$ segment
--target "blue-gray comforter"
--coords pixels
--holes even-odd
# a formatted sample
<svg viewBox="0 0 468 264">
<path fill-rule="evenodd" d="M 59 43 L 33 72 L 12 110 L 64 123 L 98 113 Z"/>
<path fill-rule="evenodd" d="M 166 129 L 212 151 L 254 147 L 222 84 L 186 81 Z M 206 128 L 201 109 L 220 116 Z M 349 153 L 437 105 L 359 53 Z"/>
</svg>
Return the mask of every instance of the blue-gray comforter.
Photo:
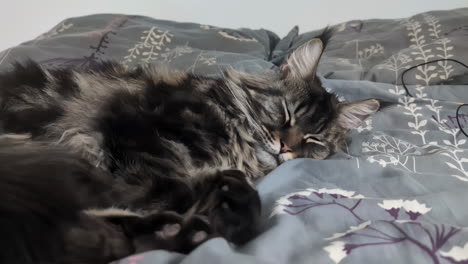
<svg viewBox="0 0 468 264">
<path fill-rule="evenodd" d="M 468 63 L 468 9 L 424 13 L 400 20 L 357 20 L 335 25 L 335 34 L 325 52 L 319 70 L 325 86 L 346 101 L 374 97 L 393 103 L 350 133 L 345 149 L 325 161 L 303 159 L 287 162 L 259 182 L 258 187 L 263 205 L 263 233 L 246 245 L 236 249 L 221 238 L 209 240 L 187 256 L 163 251 L 155 251 L 129 257 L 116 263 L 122 264 L 175 263 L 468 263 L 468 140 L 458 128 L 468 126 L 468 110 L 461 109 L 459 125 L 455 119 L 456 102 L 468 102 L 468 86 L 459 79 L 468 71 L 453 62 L 441 62 L 419 67 L 407 73 L 405 79 L 414 98 L 407 96 L 399 80 L 403 71 L 414 65 L 436 59 L 453 58 Z M 103 60 L 114 59 L 129 67 L 142 63 L 161 63 L 177 69 L 202 74 L 217 74 L 224 66 L 231 66 L 239 70 L 251 72 L 274 69 L 291 50 L 319 33 L 315 32 L 299 34 L 296 27 L 282 40 L 270 31 L 244 29 L 234 30 L 205 25 L 156 20 L 144 17 L 120 15 L 95 15 L 65 20 L 50 31 L 33 40 L 0 53 L 0 70 L 5 70 L 13 60 L 32 58 L 50 67 L 85 67 Z"/>
</svg>

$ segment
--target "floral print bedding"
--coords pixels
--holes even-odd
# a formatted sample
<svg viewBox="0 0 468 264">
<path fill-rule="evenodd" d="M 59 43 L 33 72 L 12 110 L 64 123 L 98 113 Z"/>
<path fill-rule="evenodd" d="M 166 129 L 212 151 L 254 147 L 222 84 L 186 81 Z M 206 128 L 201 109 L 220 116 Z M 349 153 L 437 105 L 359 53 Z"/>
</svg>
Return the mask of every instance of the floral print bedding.
<svg viewBox="0 0 468 264">
<path fill-rule="evenodd" d="M 467 69 L 451 61 L 441 61 L 417 67 L 405 73 L 405 81 L 412 96 L 407 94 L 401 83 L 402 72 L 416 65 L 438 59 L 456 59 L 468 65 L 468 8 L 429 12 L 398 20 L 355 20 L 333 26 L 335 33 L 326 49 L 318 70 L 326 88 L 338 94 L 341 99 L 350 101 L 374 97 L 390 104 L 350 134 L 342 151 L 323 161 L 300 159 L 285 163 L 258 183 L 263 206 L 263 230 L 259 236 L 242 247 L 234 247 L 221 238 L 209 240 L 188 255 L 155 250 L 115 262 L 121 264 L 175 263 L 468 263 L 468 139 L 459 131 L 468 125 L 468 107 L 460 109 L 458 123 L 456 116 L 457 103 L 468 101 Z M 288 54 L 301 44 L 319 34 L 320 30 L 301 34 L 297 27 L 282 39 L 270 31 L 245 29 L 234 30 L 207 25 L 157 20 L 145 17 L 122 15 L 94 15 L 67 19 L 48 32 L 30 41 L 0 53 L 0 70 L 6 70 L 12 61 L 33 58 L 48 67 L 85 67 L 104 60 L 116 60 L 128 67 L 143 63 L 163 64 L 172 68 L 202 74 L 217 74 L 226 66 L 249 72 L 276 69 Z"/>
</svg>

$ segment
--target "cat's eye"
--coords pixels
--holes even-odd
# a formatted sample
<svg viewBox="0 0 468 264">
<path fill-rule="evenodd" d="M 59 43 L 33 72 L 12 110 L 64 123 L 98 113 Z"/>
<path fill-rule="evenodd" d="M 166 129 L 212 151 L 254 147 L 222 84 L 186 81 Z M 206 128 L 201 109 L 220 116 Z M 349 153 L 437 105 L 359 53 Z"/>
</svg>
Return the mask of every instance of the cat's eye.
<svg viewBox="0 0 468 264">
<path fill-rule="evenodd" d="M 306 138 L 306 140 L 309 139 L 311 139 L 315 141 L 320 141 L 320 138 L 314 136 L 310 136 Z"/>
<path fill-rule="evenodd" d="M 326 145 L 322 142 L 323 139 L 321 135 L 313 134 L 308 134 L 303 137 L 305 143 L 312 143 L 324 146 Z"/>
<path fill-rule="evenodd" d="M 310 106 L 310 104 L 306 102 L 301 102 L 296 108 L 294 111 L 294 114 L 299 116 L 300 115 L 301 115 L 309 110 Z"/>
<path fill-rule="evenodd" d="M 283 127 L 284 129 L 293 127 L 296 123 L 296 120 L 294 116 L 293 116 L 290 118 L 285 120 L 284 125 L 283 123 Z"/>
<path fill-rule="evenodd" d="M 286 117 L 283 124 L 283 128 L 286 128 L 290 126 L 290 120 L 287 118 Z"/>
<path fill-rule="evenodd" d="M 285 101 L 283 99 L 282 104 L 283 108 L 285 117 L 284 120 L 283 126 L 285 126 L 285 127 L 289 125 L 291 118 L 291 114 L 290 116 L 289 110 L 287 106 Z"/>
</svg>

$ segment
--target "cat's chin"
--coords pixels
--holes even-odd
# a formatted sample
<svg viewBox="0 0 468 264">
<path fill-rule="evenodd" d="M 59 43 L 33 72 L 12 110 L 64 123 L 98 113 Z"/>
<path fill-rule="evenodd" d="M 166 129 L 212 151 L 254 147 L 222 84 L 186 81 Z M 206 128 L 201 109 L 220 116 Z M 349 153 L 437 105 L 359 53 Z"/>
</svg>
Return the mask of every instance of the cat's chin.
<svg viewBox="0 0 468 264">
<path fill-rule="evenodd" d="M 296 158 L 296 154 L 293 152 L 285 152 L 287 153 L 282 153 L 278 155 L 279 164 L 281 164 L 285 162 Z"/>
<path fill-rule="evenodd" d="M 278 155 L 273 154 L 267 151 L 263 148 L 259 146 L 256 146 L 255 151 L 256 149 L 256 154 L 257 158 L 262 165 L 262 167 L 270 168 L 273 169 L 277 167 L 280 163 L 278 159 Z"/>
</svg>

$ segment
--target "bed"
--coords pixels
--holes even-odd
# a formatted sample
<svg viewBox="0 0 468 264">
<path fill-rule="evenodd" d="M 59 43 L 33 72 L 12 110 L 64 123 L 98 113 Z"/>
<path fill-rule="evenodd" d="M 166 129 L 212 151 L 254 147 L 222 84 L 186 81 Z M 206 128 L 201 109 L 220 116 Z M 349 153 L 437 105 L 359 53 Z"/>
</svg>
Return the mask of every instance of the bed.
<svg viewBox="0 0 468 264">
<path fill-rule="evenodd" d="M 325 160 L 297 159 L 284 164 L 257 183 L 263 207 L 262 233 L 243 247 L 234 247 L 221 238 L 209 240 L 188 255 L 159 251 L 153 251 L 119 260 L 115 264 L 178 263 L 468 263 L 468 138 L 461 133 L 459 127 L 468 127 L 468 107 L 461 109 L 458 125 L 455 114 L 459 102 L 468 102 L 468 86 L 463 78 L 468 71 L 454 62 L 444 61 L 414 68 L 404 75 L 411 97 L 401 85 L 401 73 L 415 65 L 437 59 L 454 59 L 468 63 L 468 8 L 452 10 L 428 12 L 398 20 L 354 20 L 333 26 L 335 33 L 325 51 L 318 70 L 325 87 L 338 95 L 340 99 L 351 101 L 373 97 L 392 104 L 351 132 L 342 151 Z M 0 53 L 0 71 L 6 70 L 13 61 L 31 58 L 48 67 L 84 67 L 109 59 L 121 62 L 128 68 L 143 63 L 163 64 L 175 69 L 201 74 L 217 75 L 224 67 L 233 67 L 239 71 L 254 72 L 276 69 L 290 52 L 303 43 L 319 34 L 320 30 L 303 33 L 296 26 L 282 39 L 269 30 L 230 29 L 206 25 L 158 20 L 146 17 L 115 14 L 101 14 L 67 19 L 35 39 L 11 48 Z"/>
</svg>

